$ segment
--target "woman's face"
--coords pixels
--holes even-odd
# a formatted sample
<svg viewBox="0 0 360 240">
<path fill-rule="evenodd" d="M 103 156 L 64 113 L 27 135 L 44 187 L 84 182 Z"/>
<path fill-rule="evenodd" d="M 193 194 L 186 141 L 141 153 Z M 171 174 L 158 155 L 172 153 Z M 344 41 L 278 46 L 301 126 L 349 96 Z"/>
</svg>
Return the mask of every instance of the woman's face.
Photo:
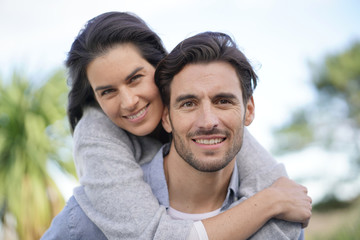
<svg viewBox="0 0 360 240">
<path fill-rule="evenodd" d="M 87 76 L 99 104 L 107 116 L 119 127 L 130 132 L 135 135 L 142 136 L 149 134 L 154 130 L 160 121 L 163 109 L 163 106 L 159 92 L 154 82 L 154 67 L 145 60 L 139 53 L 137 48 L 131 44 L 120 44 L 110 49 L 106 54 L 94 59 L 87 68 Z"/>
</svg>

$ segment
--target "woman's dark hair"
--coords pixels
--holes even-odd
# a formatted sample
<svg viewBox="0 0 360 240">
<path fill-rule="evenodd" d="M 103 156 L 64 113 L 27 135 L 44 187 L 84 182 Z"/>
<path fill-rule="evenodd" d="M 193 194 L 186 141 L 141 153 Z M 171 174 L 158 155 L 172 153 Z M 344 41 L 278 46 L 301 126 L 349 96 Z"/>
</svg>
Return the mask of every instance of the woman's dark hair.
<svg viewBox="0 0 360 240">
<path fill-rule="evenodd" d="M 119 12 L 109 12 L 100 15 L 88 21 L 84 27 L 79 33 L 72 45 L 65 62 L 68 69 L 68 83 L 71 87 L 68 97 L 68 116 L 72 132 L 76 125 L 81 118 L 83 114 L 84 107 L 97 104 L 93 91 L 88 80 L 86 71 L 89 63 L 98 57 L 104 54 L 110 49 L 118 44 L 131 43 L 137 47 L 142 57 L 148 61 L 152 66 L 156 67 L 160 60 L 165 57 L 167 53 L 160 38 L 146 24 L 143 20 L 131 13 Z"/>
<path fill-rule="evenodd" d="M 217 61 L 227 62 L 233 66 L 239 78 L 244 102 L 245 105 L 252 95 L 257 83 L 257 76 L 247 58 L 237 47 L 235 42 L 227 34 L 216 32 L 204 32 L 191 37 L 181 42 L 160 62 L 155 72 L 155 82 L 160 91 L 164 105 L 169 106 L 170 102 L 170 86 L 174 76 L 180 72 L 186 65 L 196 63 L 207 63 Z"/>
</svg>

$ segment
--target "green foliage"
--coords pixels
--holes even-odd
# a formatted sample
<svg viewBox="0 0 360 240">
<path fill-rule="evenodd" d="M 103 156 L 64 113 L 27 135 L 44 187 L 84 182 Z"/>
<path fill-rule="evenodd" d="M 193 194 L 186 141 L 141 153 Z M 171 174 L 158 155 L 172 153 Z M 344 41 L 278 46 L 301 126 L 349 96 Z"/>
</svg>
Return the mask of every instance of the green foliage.
<svg viewBox="0 0 360 240">
<path fill-rule="evenodd" d="M 320 76 L 314 76 L 314 84 L 320 95 L 322 103 L 326 104 L 328 100 L 335 98 L 344 102 L 347 106 L 346 116 L 358 130 L 360 127 L 360 43 L 356 43 L 348 50 L 341 54 L 330 56 L 326 59 L 325 64 L 320 71 Z"/>
<path fill-rule="evenodd" d="M 297 110 L 299 111 L 294 113 L 291 124 L 288 124 L 277 130 L 277 140 L 278 146 L 280 146 L 277 150 L 278 153 L 280 153 L 299 150 L 305 148 L 308 144 L 314 140 L 313 132 L 311 128 L 309 127 L 308 122 L 308 116 L 305 110 Z"/>
<path fill-rule="evenodd" d="M 350 207 L 354 204 L 353 201 L 341 201 L 336 198 L 333 194 L 330 194 L 326 196 L 322 202 L 317 203 L 312 206 L 313 211 L 320 212 L 327 212 L 330 208 L 331 210 L 340 209 L 346 209 Z"/>
<path fill-rule="evenodd" d="M 70 135 L 69 130 L 65 128 L 66 115 L 65 107 L 67 88 L 63 71 L 57 71 L 44 85 L 37 87 L 26 78 L 16 72 L 9 83 L 0 82 L 0 200 L 0 208 L 4 209 L 1 214 L 9 213 L 16 218 L 16 229 L 20 239 L 38 239 L 48 227 L 53 217 L 62 209 L 64 202 L 62 195 L 46 169 L 50 161 L 54 162 L 65 172 L 75 175 L 74 166 L 69 154 L 59 154 L 59 148 L 66 148 L 66 138 Z M 8 225 L 5 217 L 1 216 L 3 226 Z"/>
<path fill-rule="evenodd" d="M 360 166 L 360 42 L 357 42 L 344 52 L 330 55 L 325 58 L 324 62 L 318 65 L 311 65 L 312 73 L 312 85 L 317 95 L 316 100 L 308 105 L 296 110 L 292 115 L 290 121 L 275 130 L 275 136 L 277 137 L 278 143 L 275 150 L 279 153 L 283 153 L 300 150 L 312 145 L 317 145 L 329 150 L 342 151 L 348 153 L 350 158 L 354 160 L 355 166 Z"/>
</svg>

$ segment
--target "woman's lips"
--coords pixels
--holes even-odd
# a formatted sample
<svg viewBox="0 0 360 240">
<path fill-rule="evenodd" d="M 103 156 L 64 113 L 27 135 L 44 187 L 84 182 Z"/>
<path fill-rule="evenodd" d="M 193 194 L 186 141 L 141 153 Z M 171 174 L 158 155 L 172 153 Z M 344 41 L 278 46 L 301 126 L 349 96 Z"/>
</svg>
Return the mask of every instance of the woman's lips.
<svg viewBox="0 0 360 240">
<path fill-rule="evenodd" d="M 147 105 L 142 109 L 136 113 L 131 115 L 130 115 L 124 117 L 131 121 L 135 121 L 133 122 L 141 120 L 146 114 L 148 109 L 149 104 Z"/>
</svg>

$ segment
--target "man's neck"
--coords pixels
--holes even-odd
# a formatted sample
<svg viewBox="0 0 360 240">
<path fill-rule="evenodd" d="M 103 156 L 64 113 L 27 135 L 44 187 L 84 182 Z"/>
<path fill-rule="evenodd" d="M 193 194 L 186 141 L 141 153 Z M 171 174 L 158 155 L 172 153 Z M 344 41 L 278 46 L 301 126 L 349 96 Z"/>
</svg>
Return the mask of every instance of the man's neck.
<svg viewBox="0 0 360 240">
<path fill-rule="evenodd" d="M 169 192 L 169 201 L 171 207 L 179 211 L 187 213 L 203 213 L 213 211 L 220 208 L 225 200 L 235 161 L 230 162 L 226 167 L 216 172 L 200 172 L 192 167 L 182 159 L 170 154 L 164 158 L 164 169 Z"/>
</svg>

